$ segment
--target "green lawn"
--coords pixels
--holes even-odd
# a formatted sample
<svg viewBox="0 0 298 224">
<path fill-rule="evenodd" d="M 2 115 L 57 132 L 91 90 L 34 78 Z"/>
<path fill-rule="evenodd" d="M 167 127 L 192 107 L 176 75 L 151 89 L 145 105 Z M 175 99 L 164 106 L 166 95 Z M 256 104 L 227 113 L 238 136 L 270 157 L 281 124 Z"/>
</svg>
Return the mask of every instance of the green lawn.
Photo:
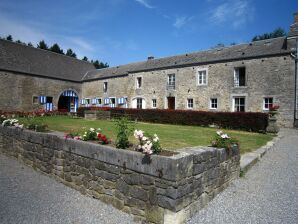
<svg viewBox="0 0 298 224">
<path fill-rule="evenodd" d="M 185 147 L 200 146 L 206 146 L 210 145 L 211 140 L 218 129 L 194 126 L 160 124 L 156 124 L 139 122 L 135 124 L 135 129 L 140 129 L 151 134 L 157 134 L 164 149 L 178 150 Z M 108 138 L 115 140 L 116 135 L 115 126 L 115 122 L 107 120 L 98 120 L 94 121 L 77 118 L 73 118 L 65 116 L 51 116 L 47 117 L 38 118 L 47 124 L 50 130 L 54 130 L 63 132 L 76 131 L 82 132 L 82 127 L 89 128 L 91 127 L 96 128 L 101 128 L 103 133 L 107 135 Z M 223 131 L 229 135 L 238 139 L 240 143 L 240 149 L 242 154 L 246 152 L 252 151 L 264 145 L 274 137 L 272 135 L 262 134 L 242 131 L 228 130 Z M 21 118 L 19 120 L 25 123 L 27 119 Z M 135 138 L 131 137 L 130 141 L 135 142 Z"/>
</svg>

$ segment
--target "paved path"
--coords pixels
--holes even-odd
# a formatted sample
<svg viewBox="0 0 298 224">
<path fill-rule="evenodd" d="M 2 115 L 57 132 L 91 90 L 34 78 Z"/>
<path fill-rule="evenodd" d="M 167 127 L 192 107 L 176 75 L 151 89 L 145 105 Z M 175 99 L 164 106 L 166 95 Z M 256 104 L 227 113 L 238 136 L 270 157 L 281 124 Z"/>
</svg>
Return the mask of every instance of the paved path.
<svg viewBox="0 0 298 224">
<path fill-rule="evenodd" d="M 298 222 L 298 130 L 285 129 L 281 131 L 284 136 L 262 159 L 262 161 L 257 163 L 244 177 L 234 181 L 232 185 L 210 202 L 208 206 L 196 214 L 189 222 L 189 224 L 209 223 L 216 224 L 244 224 L 248 223 L 257 224 L 297 224 Z"/>
<path fill-rule="evenodd" d="M 132 217 L 119 211 L 111 206 L 105 204 L 98 200 L 82 195 L 78 192 L 62 184 L 51 178 L 33 170 L 33 169 L 22 164 L 15 159 L 0 155 L 0 224 L 44 224 L 48 223 L 55 224 L 63 224 L 112 223 L 116 224 L 121 223 L 132 223 Z"/>
</svg>

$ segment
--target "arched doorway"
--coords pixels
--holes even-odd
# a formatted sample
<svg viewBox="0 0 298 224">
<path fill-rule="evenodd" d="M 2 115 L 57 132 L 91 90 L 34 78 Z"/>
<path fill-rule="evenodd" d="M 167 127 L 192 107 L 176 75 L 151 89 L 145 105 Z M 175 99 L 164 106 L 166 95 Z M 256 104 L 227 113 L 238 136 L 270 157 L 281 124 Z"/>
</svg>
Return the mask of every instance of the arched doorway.
<svg viewBox="0 0 298 224">
<path fill-rule="evenodd" d="M 60 95 L 58 103 L 58 110 L 61 111 L 73 112 L 77 112 L 78 104 L 79 101 L 78 98 L 77 94 L 74 91 L 70 90 L 66 90 Z"/>
</svg>

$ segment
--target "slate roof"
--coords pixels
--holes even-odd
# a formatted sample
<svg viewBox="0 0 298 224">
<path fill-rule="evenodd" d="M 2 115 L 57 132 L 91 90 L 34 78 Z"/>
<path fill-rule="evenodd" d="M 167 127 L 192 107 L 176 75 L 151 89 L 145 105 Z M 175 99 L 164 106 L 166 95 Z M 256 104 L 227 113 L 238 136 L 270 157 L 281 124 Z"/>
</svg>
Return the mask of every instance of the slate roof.
<svg viewBox="0 0 298 224">
<path fill-rule="evenodd" d="M 91 70 L 95 70 L 95 67 L 91 63 L 48 51 L 31 47 L 25 45 L 12 42 L 0 39 L 0 70 L 12 71 L 27 74 L 58 79 L 65 80 L 74 81 L 79 82 L 86 73 L 86 72 Z"/>
<path fill-rule="evenodd" d="M 287 40 L 283 37 L 253 42 L 248 44 L 244 44 L 236 45 L 228 47 L 213 49 L 205 51 L 197 52 L 174 56 L 156 59 L 152 59 L 140 62 L 123 65 L 102 69 L 90 71 L 84 76 L 83 81 L 89 81 L 97 79 L 104 79 L 114 77 L 127 75 L 129 73 L 162 69 L 174 68 L 179 67 L 213 63 L 227 61 L 240 60 L 250 58 L 254 58 L 286 54 L 291 52 L 295 46 L 292 40 Z"/>
</svg>

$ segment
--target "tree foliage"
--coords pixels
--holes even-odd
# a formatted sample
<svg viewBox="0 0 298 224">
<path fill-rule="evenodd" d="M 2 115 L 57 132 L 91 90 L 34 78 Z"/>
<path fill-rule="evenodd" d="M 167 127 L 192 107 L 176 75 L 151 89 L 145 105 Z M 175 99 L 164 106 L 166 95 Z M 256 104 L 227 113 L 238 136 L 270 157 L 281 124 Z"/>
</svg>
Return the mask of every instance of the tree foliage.
<svg viewBox="0 0 298 224">
<path fill-rule="evenodd" d="M 280 37 L 286 36 L 286 32 L 283 30 L 285 29 L 283 29 L 279 27 L 280 28 L 277 28 L 273 31 L 269 33 L 265 33 L 260 35 L 257 35 L 252 38 L 252 41 L 256 41 L 268 39 Z"/>
<path fill-rule="evenodd" d="M 44 49 L 45 50 L 49 50 L 48 45 L 44 42 L 46 41 L 42 40 L 37 44 L 37 48 Z"/>
<path fill-rule="evenodd" d="M 92 62 L 96 69 L 105 68 L 109 67 L 110 66 L 106 63 L 100 62 L 97 60 L 93 61 Z"/>
<path fill-rule="evenodd" d="M 85 55 L 82 59 L 82 60 L 87 61 L 88 61 L 88 59 Z"/>
<path fill-rule="evenodd" d="M 66 53 L 66 56 L 68 56 L 76 58 L 76 56 L 75 52 L 72 51 L 72 49 L 68 49 Z"/>
<path fill-rule="evenodd" d="M 60 54 L 64 54 L 63 49 L 61 49 L 59 45 L 56 43 L 52 45 L 49 49 L 50 51 Z"/>
<path fill-rule="evenodd" d="M 6 38 L 6 40 L 11 41 L 13 41 L 13 39 L 11 35 L 8 35 Z"/>
</svg>

